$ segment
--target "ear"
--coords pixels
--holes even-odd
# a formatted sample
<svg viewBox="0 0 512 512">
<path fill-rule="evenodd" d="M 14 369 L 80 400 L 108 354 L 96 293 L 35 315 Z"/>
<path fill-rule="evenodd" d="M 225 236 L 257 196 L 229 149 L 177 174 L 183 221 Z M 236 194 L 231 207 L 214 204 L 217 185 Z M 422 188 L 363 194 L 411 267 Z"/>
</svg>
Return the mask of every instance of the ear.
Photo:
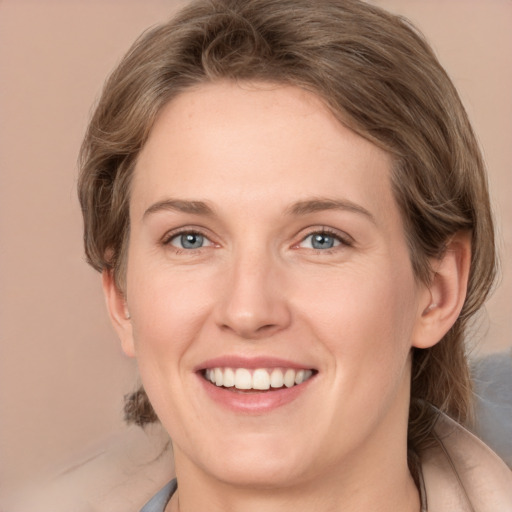
<svg viewBox="0 0 512 512">
<path fill-rule="evenodd" d="M 432 281 L 424 294 L 413 336 L 412 345 L 418 348 L 428 348 L 440 341 L 453 325 L 457 319 L 463 306 L 466 296 L 471 257 L 471 238 L 468 232 L 459 232 L 452 237 L 447 245 L 446 250 L 440 258 L 433 261 L 432 266 L 434 273 Z"/>
<path fill-rule="evenodd" d="M 113 326 L 119 336 L 124 353 L 130 357 L 134 357 L 135 355 L 132 324 L 130 315 L 127 306 L 125 295 L 118 287 L 116 283 L 111 270 L 103 270 L 102 275 L 102 284 L 108 312 Z"/>
</svg>

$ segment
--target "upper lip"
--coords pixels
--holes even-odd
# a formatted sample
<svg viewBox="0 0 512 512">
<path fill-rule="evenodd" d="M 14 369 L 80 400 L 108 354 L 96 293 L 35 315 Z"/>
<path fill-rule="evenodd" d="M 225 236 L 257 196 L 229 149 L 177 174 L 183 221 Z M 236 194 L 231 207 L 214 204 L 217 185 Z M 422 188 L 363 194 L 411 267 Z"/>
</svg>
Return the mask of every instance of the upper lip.
<svg viewBox="0 0 512 512">
<path fill-rule="evenodd" d="M 308 364 L 275 357 L 267 356 L 248 357 L 233 355 L 226 355 L 206 360 L 195 367 L 194 371 L 202 371 L 211 368 L 244 368 L 248 369 L 267 368 L 279 368 L 306 369 L 314 370 L 315 368 Z"/>
</svg>

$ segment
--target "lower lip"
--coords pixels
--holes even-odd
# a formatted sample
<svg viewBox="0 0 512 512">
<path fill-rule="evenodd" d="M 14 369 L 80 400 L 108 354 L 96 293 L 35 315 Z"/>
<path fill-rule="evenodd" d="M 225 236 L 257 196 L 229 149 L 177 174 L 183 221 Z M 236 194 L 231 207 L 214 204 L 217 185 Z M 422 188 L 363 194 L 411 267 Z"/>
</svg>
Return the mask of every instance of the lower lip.
<svg viewBox="0 0 512 512">
<path fill-rule="evenodd" d="M 206 380 L 201 374 L 197 374 L 206 393 L 213 401 L 235 412 L 260 414 L 269 412 L 285 405 L 296 399 L 308 389 L 311 382 L 315 376 L 300 384 L 287 388 L 282 388 L 266 391 L 261 391 L 239 392 L 232 388 L 226 388 L 217 386 Z"/>
</svg>

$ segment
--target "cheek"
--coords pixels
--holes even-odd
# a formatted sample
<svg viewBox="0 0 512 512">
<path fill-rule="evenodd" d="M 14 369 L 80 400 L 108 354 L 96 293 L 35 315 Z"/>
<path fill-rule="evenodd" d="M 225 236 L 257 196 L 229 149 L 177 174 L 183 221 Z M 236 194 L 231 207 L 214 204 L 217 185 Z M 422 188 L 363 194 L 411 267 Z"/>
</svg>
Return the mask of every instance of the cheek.
<svg viewBox="0 0 512 512">
<path fill-rule="evenodd" d="M 384 337 L 389 337 L 392 332 L 410 331 L 415 319 L 417 299 L 413 277 L 407 272 L 372 272 L 369 268 L 354 272 L 334 272 L 319 285 L 315 286 L 305 283 L 301 291 L 301 301 L 307 305 L 302 309 L 312 318 L 317 318 L 321 326 L 330 330 L 337 329 L 341 335 L 348 330 L 354 336 L 364 336 L 365 332 L 378 331 Z M 379 336 L 367 340 L 378 342 Z"/>
<path fill-rule="evenodd" d="M 411 345 L 411 339 L 416 317 L 417 303 L 416 287 L 411 271 L 396 269 L 389 265 L 385 271 L 372 271 L 371 267 L 360 271 L 340 274 L 324 281 L 321 287 L 307 287 L 302 291 L 303 313 L 307 322 L 315 328 L 317 335 L 325 345 L 332 358 L 332 362 L 338 369 L 337 378 L 346 380 L 345 384 L 358 389 L 366 388 L 374 383 L 378 388 L 380 381 L 386 380 L 395 381 L 403 372 Z"/>
<path fill-rule="evenodd" d="M 134 268 L 128 283 L 128 301 L 132 318 L 135 346 L 138 357 L 145 356 L 152 352 L 159 354 L 171 352 L 175 354 L 183 350 L 188 342 L 194 338 L 201 326 L 201 319 L 204 318 L 208 295 L 205 290 L 205 281 L 198 276 L 194 279 L 161 269 L 149 268 L 145 267 L 141 270 Z M 131 296 L 130 289 L 135 291 Z"/>
<path fill-rule="evenodd" d="M 190 367 L 186 365 L 187 352 L 198 336 L 204 315 L 204 309 L 197 287 L 187 286 L 174 276 L 169 275 L 165 272 L 157 272 L 146 267 L 143 272 L 132 271 L 130 285 L 135 292 L 129 299 L 136 359 L 142 383 L 153 405 L 167 428 L 177 429 L 174 423 L 169 424 L 169 419 L 182 417 L 177 412 L 181 406 L 180 398 L 183 394 L 183 382 L 184 372 Z"/>
</svg>

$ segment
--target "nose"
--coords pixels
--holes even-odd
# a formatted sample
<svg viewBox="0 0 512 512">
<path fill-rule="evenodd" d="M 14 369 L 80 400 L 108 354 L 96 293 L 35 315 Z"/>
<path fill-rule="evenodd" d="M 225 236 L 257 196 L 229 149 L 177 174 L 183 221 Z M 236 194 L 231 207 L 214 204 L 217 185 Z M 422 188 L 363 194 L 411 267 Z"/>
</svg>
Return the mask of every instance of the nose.
<svg viewBox="0 0 512 512">
<path fill-rule="evenodd" d="M 280 262 L 274 261 L 271 256 L 260 251 L 255 251 L 250 254 L 239 255 L 231 266 L 228 276 L 222 283 L 223 288 L 222 299 L 217 305 L 216 320 L 221 329 L 234 333 L 243 339 L 256 340 L 271 336 L 288 327 L 291 321 L 291 312 L 286 296 L 286 288 L 283 277 L 283 269 Z"/>
</svg>

